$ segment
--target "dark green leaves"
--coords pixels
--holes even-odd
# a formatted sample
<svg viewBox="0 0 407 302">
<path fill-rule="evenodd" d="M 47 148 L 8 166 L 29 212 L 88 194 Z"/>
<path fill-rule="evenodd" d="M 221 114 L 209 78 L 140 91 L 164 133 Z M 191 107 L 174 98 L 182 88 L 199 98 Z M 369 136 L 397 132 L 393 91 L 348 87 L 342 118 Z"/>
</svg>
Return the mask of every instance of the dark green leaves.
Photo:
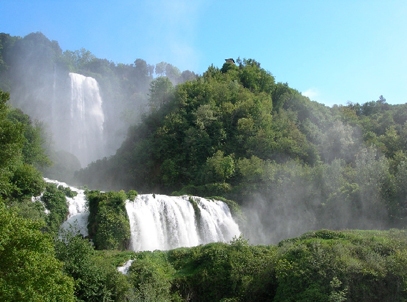
<svg viewBox="0 0 407 302">
<path fill-rule="evenodd" d="M 90 212 L 88 225 L 89 235 L 93 240 L 97 249 L 116 249 L 123 250 L 127 248 L 130 238 L 130 225 L 125 207 L 125 203 L 127 196 L 124 191 L 103 193 L 98 191 L 87 191 L 87 196 L 89 211 Z M 134 195 L 134 192 L 130 193 L 130 195 Z"/>
</svg>

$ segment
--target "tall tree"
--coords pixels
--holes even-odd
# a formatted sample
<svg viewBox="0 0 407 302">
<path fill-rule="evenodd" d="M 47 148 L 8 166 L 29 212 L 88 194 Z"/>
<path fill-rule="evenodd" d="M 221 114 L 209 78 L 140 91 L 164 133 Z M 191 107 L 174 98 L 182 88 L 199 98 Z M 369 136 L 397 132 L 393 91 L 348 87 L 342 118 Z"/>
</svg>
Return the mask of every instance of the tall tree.
<svg viewBox="0 0 407 302">
<path fill-rule="evenodd" d="M 73 280 L 64 274 L 62 268 L 62 263 L 57 260 L 54 255 L 54 248 L 51 236 L 42 232 L 41 229 L 44 225 L 38 221 L 31 220 L 20 217 L 11 209 L 6 207 L 4 203 L 0 199 L 0 231 L 1 235 L 0 246 L 0 301 L 64 301 L 69 302 L 74 301 L 73 288 Z"/>
</svg>

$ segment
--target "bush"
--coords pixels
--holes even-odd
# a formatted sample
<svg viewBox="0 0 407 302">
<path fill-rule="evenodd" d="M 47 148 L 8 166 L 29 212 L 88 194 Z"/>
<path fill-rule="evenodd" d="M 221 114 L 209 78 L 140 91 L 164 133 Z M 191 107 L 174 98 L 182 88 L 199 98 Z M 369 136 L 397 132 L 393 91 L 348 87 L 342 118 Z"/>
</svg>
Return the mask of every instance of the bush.
<svg viewBox="0 0 407 302">
<path fill-rule="evenodd" d="M 279 256 L 276 263 L 276 276 L 278 283 L 278 287 L 275 301 L 344 301 L 348 299 L 352 301 L 405 301 L 407 297 L 406 292 L 406 285 L 403 281 L 406 275 L 405 271 L 400 270 L 401 266 L 405 265 L 405 253 L 399 253 L 407 247 L 407 241 L 405 237 L 405 231 L 393 232 L 367 231 L 349 231 L 343 232 L 322 230 L 305 234 L 299 238 L 284 241 L 279 244 Z M 394 266 L 396 257 L 398 265 Z"/>
<path fill-rule="evenodd" d="M 48 230 L 56 234 L 58 232 L 61 225 L 66 219 L 69 212 L 67 203 L 66 198 L 65 191 L 62 186 L 58 187 L 55 184 L 49 183 L 46 184 L 46 189 L 41 198 L 41 201 L 43 201 L 47 209 L 50 211 L 46 218 L 47 226 Z"/>
<path fill-rule="evenodd" d="M 89 191 L 87 194 L 87 199 L 89 211 L 88 225 L 89 235 L 94 241 L 96 249 L 114 249 L 125 250 L 128 246 L 131 234 L 129 221 L 125 207 L 125 203 L 127 196 L 124 191 L 116 192 L 109 192 L 105 193 L 97 191 Z"/>
<path fill-rule="evenodd" d="M 16 170 L 11 180 L 13 184 L 13 191 L 12 196 L 17 199 L 27 198 L 31 198 L 33 196 L 37 196 L 41 194 L 45 187 L 45 182 L 42 177 L 41 173 L 31 165 L 27 164 L 21 164 Z"/>
<path fill-rule="evenodd" d="M 74 301 L 73 290 L 73 280 L 64 274 L 62 268 L 62 263 L 55 258 L 53 243 L 51 237 L 40 230 L 43 226 L 42 221 L 35 221 L 23 218 L 18 215 L 11 209 L 7 208 L 0 199 L 0 232 L 1 236 L 0 243 L 0 301 Z"/>
<path fill-rule="evenodd" d="M 133 286 L 136 299 L 143 301 L 149 301 L 153 302 L 157 301 L 173 301 L 172 294 L 171 296 L 172 277 L 174 270 L 165 257 L 165 253 L 157 251 L 153 253 L 149 252 L 140 253 L 138 254 L 129 271 L 129 280 Z"/>
<path fill-rule="evenodd" d="M 131 297 L 131 287 L 124 276 L 115 269 L 103 256 L 96 253 L 93 246 L 88 240 L 83 238 L 68 231 L 64 231 L 61 235 L 61 239 L 55 242 L 57 258 L 64 262 L 64 271 L 75 280 L 75 296 L 78 301 L 132 301 L 127 298 Z"/>
</svg>

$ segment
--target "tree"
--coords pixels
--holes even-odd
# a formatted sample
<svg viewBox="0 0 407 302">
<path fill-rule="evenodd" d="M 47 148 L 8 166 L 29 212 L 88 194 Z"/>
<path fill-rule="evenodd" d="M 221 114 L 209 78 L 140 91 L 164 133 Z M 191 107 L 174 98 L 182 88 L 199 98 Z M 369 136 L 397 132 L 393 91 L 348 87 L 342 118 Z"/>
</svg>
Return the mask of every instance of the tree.
<svg viewBox="0 0 407 302">
<path fill-rule="evenodd" d="M 173 90 L 173 86 L 170 80 L 166 77 L 159 77 L 150 83 L 150 107 L 152 111 L 158 110 L 158 109 L 169 101 L 171 94 Z"/>
<path fill-rule="evenodd" d="M 42 232 L 41 229 L 44 225 L 39 221 L 34 221 L 20 217 L 12 209 L 8 209 L 2 201 L 0 201 L 0 232 L 1 236 L 0 243 L 0 301 L 74 301 L 73 290 L 73 280 L 62 272 L 62 263 L 57 260 L 54 256 L 54 248 L 51 236 Z"/>
<path fill-rule="evenodd" d="M 134 63 L 134 69 L 133 71 L 135 79 L 137 82 L 137 89 L 138 91 L 142 91 L 147 88 L 149 83 L 152 79 L 153 72 L 154 70 L 154 66 L 152 65 L 148 65 L 146 61 L 141 59 L 136 59 Z"/>
<path fill-rule="evenodd" d="M 73 64 L 69 67 L 74 71 L 78 71 L 82 69 L 88 64 L 97 58 L 91 53 L 91 52 L 83 48 L 79 49 L 81 50 L 71 51 L 68 50 L 63 53 L 64 59 L 68 64 Z"/>
<path fill-rule="evenodd" d="M 223 151 L 219 150 L 213 155 L 213 156 L 207 159 L 207 164 L 209 168 L 213 170 L 216 176 L 215 177 L 215 181 L 219 180 L 223 182 L 224 182 L 234 174 L 235 170 L 235 166 L 233 156 L 231 155 L 224 156 L 224 155 Z"/>
<path fill-rule="evenodd" d="M 33 126 L 29 117 L 20 110 L 12 109 L 8 108 L 7 103 L 9 96 L 7 93 L 0 91 L 0 186 L 0 196 L 6 199 L 15 199 L 21 202 L 23 198 L 39 195 L 44 187 L 44 182 L 41 174 L 32 164 L 42 165 L 50 162 L 42 148 L 43 142 L 42 133 L 42 129 Z"/>
<path fill-rule="evenodd" d="M 124 191 L 103 193 L 98 191 L 89 191 L 87 194 L 87 198 L 90 215 L 89 214 L 88 224 L 89 236 L 94 241 L 96 249 L 117 249 L 124 250 L 127 248 L 130 237 L 130 225 L 125 207 L 125 203 L 127 196 Z"/>
<path fill-rule="evenodd" d="M 12 196 L 17 199 L 21 200 L 22 198 L 26 198 L 31 199 L 32 196 L 39 196 L 44 189 L 45 185 L 45 181 L 44 181 L 41 173 L 31 165 L 25 163 L 18 166 L 10 180 L 13 186 Z"/>
<path fill-rule="evenodd" d="M 23 128 L 21 124 L 14 123 L 7 118 L 8 107 L 7 102 L 10 94 L 0 91 L 0 161 L 0 196 L 5 196 L 9 194 L 11 188 L 9 180 L 21 160 L 23 141 Z"/>
<path fill-rule="evenodd" d="M 49 159 L 45 153 L 44 146 L 46 143 L 45 132 L 45 128 L 43 123 L 37 121 L 33 122 L 29 116 L 19 109 L 10 109 L 8 115 L 8 119 L 16 124 L 21 124 L 24 130 L 24 143 L 22 151 L 23 159 L 25 163 L 34 165 L 38 167 L 45 167 L 50 165 L 51 163 Z"/>
<path fill-rule="evenodd" d="M 55 242 L 57 258 L 63 262 L 63 267 L 65 272 L 74 279 L 75 285 L 75 295 L 76 301 L 134 301 L 127 298 L 130 296 L 130 286 L 127 282 L 125 276 L 118 272 L 115 267 L 106 262 L 107 261 L 97 254 L 91 242 L 71 232 L 71 230 L 64 230 L 61 235 L 62 239 Z"/>
</svg>

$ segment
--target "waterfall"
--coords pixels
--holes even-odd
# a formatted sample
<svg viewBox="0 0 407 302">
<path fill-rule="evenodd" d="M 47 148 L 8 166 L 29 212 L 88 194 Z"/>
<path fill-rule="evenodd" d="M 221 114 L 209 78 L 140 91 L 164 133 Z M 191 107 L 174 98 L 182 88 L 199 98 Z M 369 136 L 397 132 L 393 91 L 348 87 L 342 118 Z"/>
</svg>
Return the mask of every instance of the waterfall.
<svg viewBox="0 0 407 302">
<path fill-rule="evenodd" d="M 150 250 L 167 250 L 182 247 L 189 247 L 212 242 L 226 242 L 231 240 L 235 236 L 240 236 L 239 227 L 233 219 L 227 205 L 220 201 L 206 199 L 198 197 L 182 196 L 177 197 L 162 195 L 147 194 L 137 196 L 134 201 L 126 203 L 126 208 L 130 222 L 131 234 L 130 249 L 135 251 Z"/>
<path fill-rule="evenodd" d="M 117 271 L 125 275 L 127 275 L 132 263 L 135 261 L 133 260 L 129 260 L 127 261 L 121 266 L 117 267 Z"/>
<path fill-rule="evenodd" d="M 10 102 L 13 106 L 22 110 L 33 120 L 37 120 L 44 123 L 52 136 L 52 142 L 56 151 L 63 151 L 73 154 L 79 161 L 83 168 L 91 162 L 102 158 L 108 154 L 105 141 L 105 116 L 102 107 L 103 103 L 98 83 L 94 78 L 75 73 L 67 73 L 64 68 L 58 68 L 58 63 L 52 66 L 41 66 L 41 71 L 31 68 L 26 68 L 16 71 L 19 77 L 18 84 L 12 86 Z M 50 69 L 43 74 L 46 69 Z M 117 143 L 121 143 L 120 138 Z"/>
<path fill-rule="evenodd" d="M 86 200 L 85 191 L 68 185 L 66 183 L 55 180 L 44 178 L 45 181 L 49 183 L 53 183 L 58 186 L 69 187 L 71 191 L 78 193 L 75 197 L 66 197 L 67 202 L 68 206 L 68 213 L 67 220 L 62 224 L 61 228 L 66 229 L 71 229 L 75 233 L 79 233 L 86 237 L 88 235 L 88 231 L 87 226 L 89 213 L 86 206 Z"/>
<path fill-rule="evenodd" d="M 228 206 L 224 202 L 216 200 L 209 200 L 204 198 L 191 196 L 173 196 L 149 194 L 143 194 L 136 197 L 133 201 L 127 200 L 125 205 L 130 224 L 131 234 L 129 249 L 134 251 L 157 250 L 167 250 L 182 247 L 190 247 L 213 242 L 227 242 L 240 235 L 239 227 L 233 219 Z M 87 226 L 89 213 L 86 207 L 85 191 L 55 180 L 44 179 L 48 182 L 67 187 L 78 194 L 72 198 L 66 197 L 69 209 L 68 219 L 60 227 L 66 229 L 71 228 L 76 233 L 80 233 L 84 236 L 88 236 Z"/>
<path fill-rule="evenodd" d="M 67 150 L 78 158 L 82 166 L 85 166 L 91 162 L 102 157 L 105 145 L 103 134 L 104 114 L 102 108 L 102 99 L 99 90 L 98 82 L 93 78 L 74 73 L 69 73 L 71 84 L 70 98 L 69 119 L 69 125 L 62 125 L 68 134 L 68 138 L 65 142 Z"/>
</svg>

